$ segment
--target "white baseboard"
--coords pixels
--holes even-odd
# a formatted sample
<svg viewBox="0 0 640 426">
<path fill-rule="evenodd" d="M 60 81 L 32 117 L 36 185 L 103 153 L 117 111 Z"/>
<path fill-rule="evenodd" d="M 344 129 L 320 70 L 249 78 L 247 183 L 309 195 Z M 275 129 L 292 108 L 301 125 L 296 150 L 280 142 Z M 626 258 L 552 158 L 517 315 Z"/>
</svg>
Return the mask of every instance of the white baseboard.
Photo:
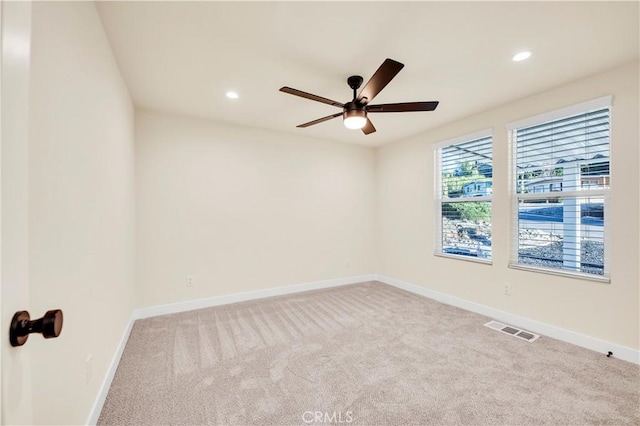
<svg viewBox="0 0 640 426">
<path fill-rule="evenodd" d="M 614 357 L 640 365 L 640 351 L 596 338 L 531 319 L 462 299 L 451 295 L 431 290 L 424 287 L 399 280 L 379 274 L 375 274 L 377 281 L 450 305 L 454 306 L 492 318 L 502 322 L 523 328 L 533 332 L 605 354 L 611 351 Z"/>
<path fill-rule="evenodd" d="M 307 291 L 327 288 L 362 282 L 375 280 L 375 274 L 362 275 L 318 281 L 246 292 L 195 300 L 142 308 L 134 310 L 133 317 L 139 319 L 181 312 L 246 301 Z"/>
<path fill-rule="evenodd" d="M 91 410 L 86 423 L 88 425 L 96 425 L 98 420 L 112 382 L 133 326 L 135 320 L 132 314 L 132 316 L 127 324 L 121 339 L 107 371 Z"/>
</svg>

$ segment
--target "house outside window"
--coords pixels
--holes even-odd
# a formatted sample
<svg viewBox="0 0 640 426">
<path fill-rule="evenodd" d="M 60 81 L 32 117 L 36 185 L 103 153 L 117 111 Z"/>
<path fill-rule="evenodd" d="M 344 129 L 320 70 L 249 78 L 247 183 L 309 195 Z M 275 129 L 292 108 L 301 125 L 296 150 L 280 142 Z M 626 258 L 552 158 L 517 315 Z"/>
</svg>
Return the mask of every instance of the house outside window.
<svg viewBox="0 0 640 426">
<path fill-rule="evenodd" d="M 490 263 L 492 258 L 491 237 L 491 207 L 493 168 L 492 133 L 490 128 L 483 131 L 440 143 L 435 146 L 436 192 L 437 228 L 436 255 L 458 257 Z"/>
<path fill-rule="evenodd" d="M 510 267 L 609 281 L 607 239 L 607 222 L 609 203 L 610 165 L 610 113 L 611 97 L 606 97 L 527 119 L 507 125 L 512 153 L 512 168 L 513 242 Z"/>
</svg>

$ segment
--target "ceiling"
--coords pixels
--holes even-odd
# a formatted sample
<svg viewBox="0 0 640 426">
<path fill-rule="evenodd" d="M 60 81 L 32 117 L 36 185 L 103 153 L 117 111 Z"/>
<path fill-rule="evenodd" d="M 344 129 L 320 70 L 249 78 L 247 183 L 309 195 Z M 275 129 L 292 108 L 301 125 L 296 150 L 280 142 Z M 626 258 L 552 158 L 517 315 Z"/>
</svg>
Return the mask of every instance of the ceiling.
<svg viewBox="0 0 640 426">
<path fill-rule="evenodd" d="M 97 7 L 122 73 L 137 107 L 211 119 L 235 124 L 369 146 L 379 146 L 606 69 L 636 60 L 639 56 L 639 3 L 635 2 L 229 2 L 100 2 Z M 345 81 L 349 75 L 360 74 L 367 81 L 386 57 L 405 63 L 405 67 L 373 102 L 382 103 L 439 100 L 437 111 L 370 115 L 378 132 L 365 136 L 359 131 L 346 129 L 339 118 L 301 130 L 294 126 L 337 112 L 338 108 L 278 92 L 284 85 L 342 102 L 351 101 L 352 93 Z M 516 64 L 510 58 L 520 50 L 532 50 L 535 54 L 528 60 Z M 240 98 L 232 101 L 224 96 L 228 90 L 238 91 Z"/>
</svg>

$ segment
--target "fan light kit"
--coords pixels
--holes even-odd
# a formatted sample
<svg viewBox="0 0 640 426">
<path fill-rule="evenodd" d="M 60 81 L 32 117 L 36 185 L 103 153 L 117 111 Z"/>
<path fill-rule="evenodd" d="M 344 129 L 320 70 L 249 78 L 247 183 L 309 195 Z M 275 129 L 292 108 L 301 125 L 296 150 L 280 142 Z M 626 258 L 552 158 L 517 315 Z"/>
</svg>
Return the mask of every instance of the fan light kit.
<svg viewBox="0 0 640 426">
<path fill-rule="evenodd" d="M 356 109 L 352 110 L 343 112 L 343 122 L 345 126 L 350 129 L 362 129 L 366 125 L 367 121 L 366 112 L 363 110 L 359 110 Z"/>
<path fill-rule="evenodd" d="M 299 125 L 296 127 L 304 128 L 330 120 L 339 116 L 343 116 L 343 124 L 350 129 L 361 129 L 365 135 L 375 132 L 375 128 L 368 117 L 368 113 L 405 112 L 422 111 L 434 111 L 438 105 L 439 101 L 381 104 L 371 105 L 370 103 L 374 98 L 398 73 L 405 65 L 391 59 L 386 59 L 363 88 L 358 96 L 357 91 L 364 81 L 362 76 L 350 76 L 346 82 L 353 91 L 353 98 L 350 102 L 342 103 L 285 86 L 280 89 L 282 92 L 334 106 L 342 109 L 342 111 L 310 122 Z"/>
</svg>

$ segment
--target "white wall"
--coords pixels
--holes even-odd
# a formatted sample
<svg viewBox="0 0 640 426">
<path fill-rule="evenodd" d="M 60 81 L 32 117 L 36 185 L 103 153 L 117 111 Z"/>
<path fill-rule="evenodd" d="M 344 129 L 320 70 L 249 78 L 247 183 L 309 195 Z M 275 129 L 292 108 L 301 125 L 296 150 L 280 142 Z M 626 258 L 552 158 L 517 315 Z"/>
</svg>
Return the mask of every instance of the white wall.
<svg viewBox="0 0 640 426">
<path fill-rule="evenodd" d="M 639 101 L 638 66 L 637 62 L 457 121 L 421 135 L 382 147 L 377 152 L 377 272 L 392 277 L 498 309 L 632 348 L 639 348 L 639 273 L 637 264 L 640 257 L 638 238 L 639 232 L 639 201 L 637 188 L 639 184 Z M 512 269 L 508 268 L 510 233 L 510 209 L 506 123 L 609 94 L 613 95 L 611 134 L 611 268 L 611 284 L 606 284 Z M 493 266 L 434 256 L 435 246 L 434 167 L 432 144 L 444 140 L 493 126 L 494 135 Z M 512 296 L 502 295 L 503 282 L 512 283 Z"/>
<path fill-rule="evenodd" d="M 60 308 L 64 311 L 64 327 L 60 338 L 46 341 L 40 336 L 31 336 L 27 345 L 16 350 L 30 351 L 32 355 L 33 421 L 40 424 L 84 424 L 133 309 L 134 287 L 134 110 L 127 90 L 121 78 L 94 4 L 90 2 L 69 3 L 35 2 L 33 6 L 32 27 L 31 109 L 29 181 L 30 227 L 29 250 L 30 298 L 29 311 L 36 319 L 49 309 Z M 85 359 L 92 354 L 91 379 L 86 384 Z"/>
<path fill-rule="evenodd" d="M 232 126 L 196 119 L 142 111 L 136 112 L 137 273 L 138 305 L 147 306 L 367 273 L 373 272 L 374 173 L 376 152 L 371 149 L 279 133 Z M 194 276 L 194 287 L 186 288 L 187 275 Z"/>
</svg>

